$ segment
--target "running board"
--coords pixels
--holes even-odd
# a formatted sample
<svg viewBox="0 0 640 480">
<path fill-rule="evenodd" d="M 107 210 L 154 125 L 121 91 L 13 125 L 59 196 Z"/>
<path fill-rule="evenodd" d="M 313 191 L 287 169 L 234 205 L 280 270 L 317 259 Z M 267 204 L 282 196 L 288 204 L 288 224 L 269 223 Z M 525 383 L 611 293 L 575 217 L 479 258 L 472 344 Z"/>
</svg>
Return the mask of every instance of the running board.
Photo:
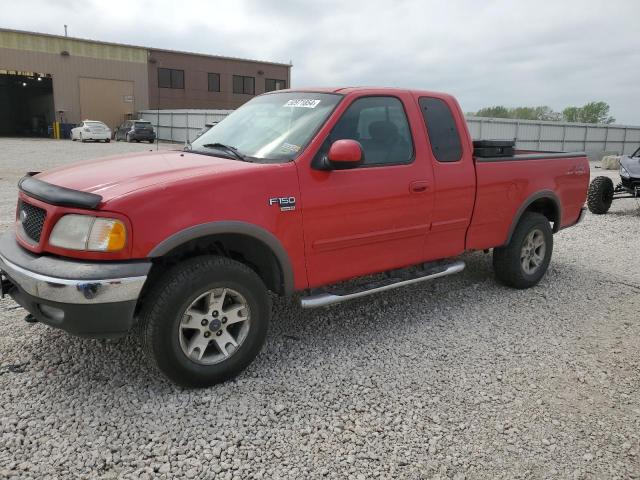
<svg viewBox="0 0 640 480">
<path fill-rule="evenodd" d="M 461 272 L 465 268 L 465 264 L 462 260 L 451 263 L 425 264 L 423 267 L 404 275 L 398 275 L 373 282 L 353 288 L 350 291 L 345 289 L 336 288 L 332 291 L 327 290 L 317 291 L 308 296 L 302 297 L 300 300 L 302 308 L 314 308 L 327 306 L 404 286 L 450 275 Z"/>
</svg>

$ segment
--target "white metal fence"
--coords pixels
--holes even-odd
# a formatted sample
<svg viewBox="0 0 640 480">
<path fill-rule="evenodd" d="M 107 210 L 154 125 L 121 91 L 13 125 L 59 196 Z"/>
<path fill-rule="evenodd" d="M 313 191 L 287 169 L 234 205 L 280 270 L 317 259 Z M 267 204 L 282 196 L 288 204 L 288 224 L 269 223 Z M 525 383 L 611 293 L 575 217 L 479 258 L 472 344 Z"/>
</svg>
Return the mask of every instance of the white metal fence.
<svg viewBox="0 0 640 480">
<path fill-rule="evenodd" d="M 144 110 L 139 112 L 139 117 L 151 122 L 156 130 L 156 134 L 159 139 L 177 142 L 184 142 L 187 140 L 193 140 L 206 123 L 216 122 L 220 121 L 234 110 L 202 110 L 180 109 L 178 110 Z"/>
<path fill-rule="evenodd" d="M 523 149 L 550 151 L 584 151 L 598 154 L 604 152 L 629 154 L 640 146 L 640 126 L 608 125 L 501 119 L 478 117 L 467 117 L 467 123 L 473 139 L 491 139 L 516 140 L 517 147 Z M 159 139 L 182 142 L 188 139 L 192 141 L 206 123 L 220 121 L 233 110 L 146 110 L 140 112 L 140 117 L 151 122 L 155 127 Z"/>
<path fill-rule="evenodd" d="M 550 151 L 574 151 L 624 153 L 631 153 L 640 146 L 640 126 L 634 126 L 537 121 L 502 119 L 475 117 L 467 117 L 467 124 L 473 139 L 515 139 L 517 147 L 523 149 Z"/>
</svg>

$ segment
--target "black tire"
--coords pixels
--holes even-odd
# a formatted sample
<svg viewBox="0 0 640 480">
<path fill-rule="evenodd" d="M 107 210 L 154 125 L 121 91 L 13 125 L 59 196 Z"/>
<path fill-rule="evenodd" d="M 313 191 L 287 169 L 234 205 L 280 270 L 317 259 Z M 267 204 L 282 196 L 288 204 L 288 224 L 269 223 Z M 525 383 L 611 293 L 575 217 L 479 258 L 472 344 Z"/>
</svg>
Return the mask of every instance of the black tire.
<svg viewBox="0 0 640 480">
<path fill-rule="evenodd" d="M 588 210 L 595 214 L 604 214 L 608 212 L 612 203 L 614 194 L 614 185 L 612 180 L 608 177 L 602 176 L 597 176 L 591 183 L 588 190 L 587 201 Z"/>
<path fill-rule="evenodd" d="M 137 142 L 135 143 L 140 143 L 140 140 L 138 139 L 134 140 Z"/>
<path fill-rule="evenodd" d="M 251 363 L 260 351 L 267 334 L 270 312 L 270 301 L 265 285 L 257 274 L 244 264 L 224 257 L 212 256 L 202 256 L 187 260 L 165 272 L 145 296 L 146 300 L 140 312 L 140 328 L 146 353 L 150 361 L 156 368 L 173 382 L 186 387 L 207 387 L 235 377 Z M 217 288 L 228 288 L 240 293 L 248 304 L 250 315 L 250 323 L 248 333 L 236 350 L 226 360 L 210 365 L 203 365 L 195 362 L 184 353 L 180 344 L 180 326 L 185 310 L 201 295 L 209 290 Z"/>
<path fill-rule="evenodd" d="M 105 143 L 110 143 L 111 139 L 107 139 L 106 138 Z"/>
<path fill-rule="evenodd" d="M 493 253 L 493 265 L 496 278 L 499 282 L 507 286 L 519 289 L 529 288 L 537 284 L 545 274 L 551 259 L 553 247 L 553 233 L 548 219 L 542 214 L 531 212 L 524 213 L 514 231 L 510 241 L 506 246 L 494 248 Z M 532 272 L 527 272 L 523 264 L 526 260 L 522 258 L 525 243 L 530 235 L 537 230 L 541 233 L 544 244 L 544 254 L 539 255 L 543 258 L 540 263 Z"/>
<path fill-rule="evenodd" d="M 154 140 L 149 140 L 149 143 L 152 144 L 156 141 Z"/>
</svg>

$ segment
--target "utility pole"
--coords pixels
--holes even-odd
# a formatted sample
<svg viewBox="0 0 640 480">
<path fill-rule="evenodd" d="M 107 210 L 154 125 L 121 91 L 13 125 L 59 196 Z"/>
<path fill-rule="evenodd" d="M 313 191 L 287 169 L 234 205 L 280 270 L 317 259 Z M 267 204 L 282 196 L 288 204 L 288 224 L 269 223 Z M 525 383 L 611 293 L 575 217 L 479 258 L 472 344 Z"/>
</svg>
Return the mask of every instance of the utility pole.
<svg viewBox="0 0 640 480">
<path fill-rule="evenodd" d="M 68 25 L 66 23 L 64 26 L 65 33 L 65 37 L 69 36 L 68 35 L 67 29 Z"/>
</svg>

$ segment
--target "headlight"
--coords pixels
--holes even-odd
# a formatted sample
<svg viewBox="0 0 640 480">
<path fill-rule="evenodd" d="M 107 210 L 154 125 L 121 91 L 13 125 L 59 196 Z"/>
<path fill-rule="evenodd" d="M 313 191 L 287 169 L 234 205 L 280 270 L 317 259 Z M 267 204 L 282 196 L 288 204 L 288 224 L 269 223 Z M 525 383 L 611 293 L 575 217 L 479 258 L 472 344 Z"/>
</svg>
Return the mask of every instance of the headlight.
<svg viewBox="0 0 640 480">
<path fill-rule="evenodd" d="M 57 247 L 75 250 L 99 251 L 110 252 L 122 250 L 126 243 L 126 228 L 120 220 L 100 217 L 96 217 L 85 215 L 70 214 L 62 217 L 55 225 L 49 239 L 49 244 Z"/>
<path fill-rule="evenodd" d="M 621 165 L 620 168 L 619 173 L 621 177 L 626 179 L 630 178 L 630 174 L 626 168 L 625 167 Z"/>
</svg>

